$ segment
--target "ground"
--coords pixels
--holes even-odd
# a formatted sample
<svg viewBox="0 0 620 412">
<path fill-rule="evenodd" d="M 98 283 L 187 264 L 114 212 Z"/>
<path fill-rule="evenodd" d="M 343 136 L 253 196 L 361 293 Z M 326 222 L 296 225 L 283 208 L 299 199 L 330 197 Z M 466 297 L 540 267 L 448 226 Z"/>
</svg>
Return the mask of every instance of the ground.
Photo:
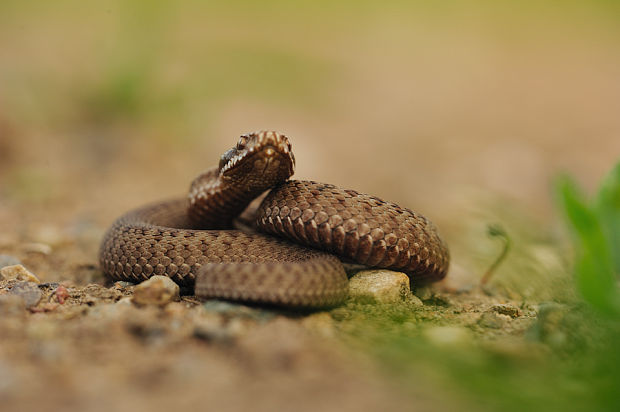
<svg viewBox="0 0 620 412">
<path fill-rule="evenodd" d="M 352 300 L 339 307 L 323 311 L 301 312 L 259 308 L 214 301 L 201 302 L 189 294 L 163 306 L 132 304 L 133 285 L 125 282 L 110 283 L 103 278 L 95 257 L 100 236 L 87 230 L 58 233 L 48 227 L 41 233 L 48 243 L 25 243 L 5 235 L 1 252 L 18 260 L 44 282 L 34 287 L 39 303 L 29 307 L 27 294 L 12 296 L 10 290 L 27 282 L 0 281 L 0 334 L 4 337 L 0 350 L 0 379 L 4 410 L 40 409 L 48 407 L 93 410 L 132 406 L 138 409 L 167 410 L 176 405 L 194 407 L 202 402 L 220 409 L 246 409 L 269 410 L 294 407 L 300 410 L 397 410 L 406 405 L 417 410 L 452 410 L 464 396 L 436 385 L 444 367 L 434 370 L 422 357 L 395 374 L 390 362 L 368 350 L 368 345 L 378 345 L 374 349 L 389 350 L 396 336 L 413 350 L 434 348 L 460 351 L 475 347 L 498 356 L 536 363 L 552 350 L 539 339 L 528 339 L 535 327 L 540 307 L 487 286 L 459 285 L 456 279 L 416 290 L 417 297 L 390 304 Z"/>
<path fill-rule="evenodd" d="M 112 1 L 93 6 L 70 0 L 38 5 L 8 0 L 0 6 L 0 255 L 23 265 L 44 283 L 39 287 L 18 286 L 21 297 L 42 300 L 30 308 L 8 293 L 15 283 L 0 281 L 0 400 L 2 410 L 106 410 L 111 408 L 165 410 L 210 405 L 213 409 L 464 410 L 618 410 L 618 321 L 598 315 L 583 299 L 574 281 L 574 250 L 553 190 L 556 177 L 568 172 L 591 194 L 620 154 L 618 8 L 614 2 L 486 2 L 305 2 L 294 7 L 278 0 L 217 2 Z M 96 258 L 102 234 L 115 218 L 133 207 L 186 193 L 192 177 L 216 162 L 243 132 L 272 128 L 290 136 L 297 161 L 296 178 L 317 180 L 379 196 L 421 213 L 436 223 L 451 249 L 451 267 L 445 282 L 414 291 L 418 298 L 388 305 L 356 300 L 326 311 L 303 314 L 199 301 L 187 295 L 163 308 L 131 304 L 133 285 L 105 282 Z M 483 287 L 480 281 L 504 248 L 502 237 L 487 235 L 497 225 L 510 236 L 511 250 Z"/>
<path fill-rule="evenodd" d="M 372 313 L 366 313 L 365 307 L 406 318 L 413 314 L 415 320 L 399 326 L 414 331 L 423 323 L 443 325 L 424 329 L 424 338 L 436 345 L 455 346 L 472 344 L 476 339 L 520 341 L 537 316 L 533 307 L 498 296 L 492 297 L 479 290 L 464 292 L 440 292 L 441 286 L 417 291 L 425 304 L 404 303 L 393 305 L 350 302 L 342 307 L 313 313 L 282 312 L 213 301 L 204 303 L 189 295 L 162 307 L 134 305 L 130 300 L 134 286 L 120 281 L 106 286 L 95 263 L 74 265 L 71 261 L 53 262 L 66 276 L 58 282 L 39 284 L 42 295 L 40 302 L 26 310 L 22 299 L 7 299 L 9 290 L 17 281 L 0 282 L 1 306 L 4 314 L 0 322 L 3 343 L 0 356 L 4 410 L 52 406 L 63 409 L 96 410 L 132 406 L 164 411 L 176 405 L 190 407 L 202 402 L 218 409 L 248 409 L 267 410 L 290 407 L 301 410 L 361 410 L 396 409 L 405 404 L 424 410 L 437 410 L 438 404 L 450 409 L 451 401 L 447 401 L 421 377 L 413 389 L 399 389 L 397 380 L 390 378 L 356 343 L 346 343 L 367 327 L 372 334 Z M 36 273 L 50 258 L 52 253 L 27 244 L 8 250 Z M 70 255 L 77 244 L 66 238 L 54 253 Z"/>
</svg>

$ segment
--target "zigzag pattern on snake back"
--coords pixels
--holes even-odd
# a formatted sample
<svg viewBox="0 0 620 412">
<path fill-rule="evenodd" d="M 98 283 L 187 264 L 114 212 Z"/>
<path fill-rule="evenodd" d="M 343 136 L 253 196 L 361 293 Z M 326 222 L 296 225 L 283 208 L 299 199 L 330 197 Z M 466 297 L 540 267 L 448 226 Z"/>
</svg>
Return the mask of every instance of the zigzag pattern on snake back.
<svg viewBox="0 0 620 412">
<path fill-rule="evenodd" d="M 288 180 L 293 173 L 295 161 L 288 138 L 280 133 L 263 131 L 242 136 L 236 146 L 222 155 L 219 166 L 203 173 L 192 182 L 188 199 L 180 199 L 157 203 L 130 212 L 118 219 L 107 232 L 101 244 L 100 263 L 103 271 L 110 279 L 140 282 L 154 275 L 167 275 L 181 285 L 195 286 L 196 296 L 289 306 L 323 307 L 340 304 L 347 295 L 348 281 L 340 259 L 373 267 L 387 268 L 406 272 L 416 283 L 440 280 L 445 276 L 449 262 L 449 252 L 433 224 L 426 218 L 410 210 L 372 196 L 318 182 Z M 255 197 L 270 189 L 255 214 L 255 228 L 262 233 L 247 233 L 233 229 L 233 221 Z"/>
</svg>

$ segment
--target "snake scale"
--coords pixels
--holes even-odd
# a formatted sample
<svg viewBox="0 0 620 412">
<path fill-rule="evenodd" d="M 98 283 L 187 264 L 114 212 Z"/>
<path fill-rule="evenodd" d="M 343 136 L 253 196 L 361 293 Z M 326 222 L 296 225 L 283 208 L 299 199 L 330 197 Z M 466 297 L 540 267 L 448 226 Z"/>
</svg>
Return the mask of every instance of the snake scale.
<svg viewBox="0 0 620 412">
<path fill-rule="evenodd" d="M 109 279 L 140 282 L 154 275 L 167 275 L 180 285 L 194 287 L 196 296 L 296 307 L 320 307 L 337 305 L 346 298 L 349 282 L 340 260 L 406 272 L 416 283 L 440 280 L 446 275 L 450 253 L 433 224 L 422 215 L 372 196 L 318 182 L 289 180 L 294 171 L 295 161 L 288 138 L 276 132 L 262 131 L 241 136 L 237 144 L 221 156 L 219 166 L 205 171 L 192 182 L 188 197 L 148 205 L 123 215 L 108 229 L 101 243 L 100 262 L 103 271 Z M 255 212 L 254 230 L 249 233 L 233 229 L 233 220 L 247 208 L 251 201 L 271 189 Z"/>
</svg>

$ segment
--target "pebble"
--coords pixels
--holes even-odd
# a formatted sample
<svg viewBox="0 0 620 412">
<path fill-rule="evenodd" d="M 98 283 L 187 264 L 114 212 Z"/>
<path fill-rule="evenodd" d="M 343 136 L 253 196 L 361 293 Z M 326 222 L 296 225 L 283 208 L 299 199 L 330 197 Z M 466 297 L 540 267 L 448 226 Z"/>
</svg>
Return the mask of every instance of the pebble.
<svg viewBox="0 0 620 412">
<path fill-rule="evenodd" d="M 13 256 L 9 255 L 0 254 L 0 269 L 5 267 L 8 266 L 20 265 L 21 264 L 20 260 Z"/>
<path fill-rule="evenodd" d="M 492 310 L 500 314 L 509 316 L 512 318 L 516 318 L 522 315 L 522 314 L 521 310 L 517 307 L 513 305 L 509 304 L 496 304 L 492 306 L 491 310 Z"/>
<path fill-rule="evenodd" d="M 42 298 L 42 293 L 38 287 L 34 284 L 30 282 L 18 282 L 9 290 L 9 294 L 20 297 L 23 301 L 26 308 L 30 308 L 36 306 Z"/>
<path fill-rule="evenodd" d="M 136 285 L 135 284 L 130 282 L 124 281 L 118 281 L 114 283 L 114 287 L 120 289 L 127 289 L 132 287 Z"/>
<path fill-rule="evenodd" d="M 70 295 L 66 287 L 59 285 L 55 290 L 54 294 L 58 303 L 63 304 L 64 304 L 66 300 L 70 297 Z"/>
<path fill-rule="evenodd" d="M 180 300 L 180 288 L 173 280 L 166 276 L 154 276 L 149 279 L 141 283 L 135 287 L 132 301 L 137 304 L 142 305 L 158 305 L 162 306 L 167 304 L 170 302 Z"/>
<path fill-rule="evenodd" d="M 1 279 L 6 280 L 16 280 L 29 282 L 33 282 L 39 284 L 40 280 L 36 276 L 30 272 L 21 264 L 6 266 L 0 269 L 0 273 Z"/>
<path fill-rule="evenodd" d="M 417 306 L 422 305 L 421 299 L 411 294 L 409 278 L 403 273 L 386 270 L 367 270 L 359 272 L 349 280 L 349 294 L 350 298 L 362 300 L 371 300 L 377 303 L 393 303 L 408 302 L 413 303 Z"/>
</svg>

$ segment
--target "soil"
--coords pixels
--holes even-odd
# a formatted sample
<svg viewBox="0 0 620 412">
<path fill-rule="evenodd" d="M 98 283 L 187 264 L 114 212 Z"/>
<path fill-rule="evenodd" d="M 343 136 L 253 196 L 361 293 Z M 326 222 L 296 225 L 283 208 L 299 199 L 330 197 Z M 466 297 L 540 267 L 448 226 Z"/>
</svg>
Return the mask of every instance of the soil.
<svg viewBox="0 0 620 412">
<path fill-rule="evenodd" d="M 16 287 L 25 283 L 15 280 L 0 282 L 0 337 L 0 376 L 3 410 L 79 410 L 142 409 L 166 411 L 176 407 L 191 408 L 204 404 L 216 410 L 279 410 L 293 407 L 298 410 L 394 410 L 405 404 L 420 410 L 450 409 L 451 401 L 442 396 L 440 389 L 421 381 L 414 391 L 401 389 L 369 355 L 347 343 L 348 329 L 364 322 L 362 307 L 374 304 L 352 302 L 328 311 L 309 313 L 287 312 L 215 301 L 201 302 L 189 294 L 164 306 L 138 306 L 131 301 L 134 285 L 124 282 L 110 283 L 103 279 L 93 254 L 79 252 L 96 250 L 98 237 L 86 232 L 59 234 L 48 228 L 45 232 L 49 243 L 26 243 L 4 235 L 1 252 L 17 259 L 43 282 L 33 287 L 40 295 L 38 303 L 26 308 L 23 300 L 15 296 Z M 490 296 L 477 289 L 466 292 L 456 291 L 445 283 L 416 291 L 423 304 L 400 308 L 417 314 L 419 323 L 464 326 L 472 333 L 491 340 L 504 336 L 521 338 L 536 317 L 535 309 L 504 297 Z M 429 332 L 430 338 L 441 342 L 461 339 L 460 330 L 444 329 Z"/>
<path fill-rule="evenodd" d="M 389 365 L 379 343 L 387 337 L 419 337 L 449 361 L 451 352 L 465 355 L 480 347 L 503 361 L 540 363 L 566 337 L 552 326 L 559 323 L 556 307 L 575 296 L 569 263 L 550 187 L 557 173 L 566 171 L 591 190 L 615 162 L 620 151 L 618 24 L 602 4 L 512 7 L 466 4 L 452 12 L 449 8 L 359 3 L 316 9 L 232 5 L 122 2 L 90 7 L 72 1 L 39 9 L 22 2 L 3 2 L 0 17 L 0 254 L 20 262 L 42 282 L 36 287 L 13 281 L 0 281 L 0 411 L 208 410 L 479 410 L 486 399 L 471 399 L 456 391 L 472 375 L 451 376 L 434 357 Z M 198 300 L 189 295 L 164 306 L 138 306 L 131 302 L 133 284 L 106 282 L 96 259 L 103 232 L 118 215 L 147 202 L 185 195 L 190 181 L 202 170 L 215 164 L 240 134 L 267 127 L 290 135 L 297 160 L 296 178 L 323 181 L 375 195 L 416 210 L 434 221 L 452 249 L 451 269 L 445 281 L 415 292 L 419 299 L 392 306 L 352 301 L 326 312 L 300 313 Z M 499 222 L 513 239 L 513 249 L 484 289 L 478 286 L 482 275 L 500 253 L 500 244 L 486 235 L 487 226 Z M 517 392 L 530 380 L 526 373 L 506 386 Z M 584 389 L 565 378 L 570 394 Z M 536 326 L 544 316 L 551 329 Z M 538 332 L 544 339 L 527 338 Z"/>
</svg>

